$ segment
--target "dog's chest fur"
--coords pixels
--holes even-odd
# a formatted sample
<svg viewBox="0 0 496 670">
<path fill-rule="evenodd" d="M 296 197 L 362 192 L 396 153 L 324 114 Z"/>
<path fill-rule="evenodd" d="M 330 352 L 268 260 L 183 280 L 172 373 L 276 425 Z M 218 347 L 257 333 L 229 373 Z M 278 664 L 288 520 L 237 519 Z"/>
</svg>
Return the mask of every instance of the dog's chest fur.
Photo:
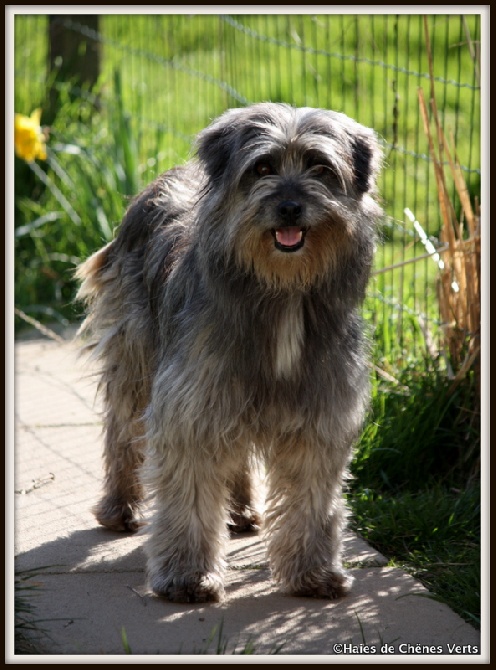
<svg viewBox="0 0 496 670">
<path fill-rule="evenodd" d="M 299 369 L 304 343 L 305 333 L 303 307 L 301 299 L 295 299 L 284 308 L 279 315 L 274 326 L 273 356 L 275 377 L 279 379 L 284 378 L 288 379 Z"/>
</svg>

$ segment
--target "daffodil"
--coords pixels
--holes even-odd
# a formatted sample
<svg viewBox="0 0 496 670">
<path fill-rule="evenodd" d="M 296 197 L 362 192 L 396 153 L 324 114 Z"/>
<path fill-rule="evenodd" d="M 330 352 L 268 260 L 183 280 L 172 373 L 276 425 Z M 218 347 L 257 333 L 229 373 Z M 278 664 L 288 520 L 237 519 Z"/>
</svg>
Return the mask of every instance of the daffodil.
<svg viewBox="0 0 496 670">
<path fill-rule="evenodd" d="M 28 162 L 32 162 L 36 159 L 46 159 L 46 155 L 45 136 L 40 125 L 42 109 L 35 109 L 29 117 L 22 114 L 15 114 L 15 151 L 18 156 Z"/>
</svg>

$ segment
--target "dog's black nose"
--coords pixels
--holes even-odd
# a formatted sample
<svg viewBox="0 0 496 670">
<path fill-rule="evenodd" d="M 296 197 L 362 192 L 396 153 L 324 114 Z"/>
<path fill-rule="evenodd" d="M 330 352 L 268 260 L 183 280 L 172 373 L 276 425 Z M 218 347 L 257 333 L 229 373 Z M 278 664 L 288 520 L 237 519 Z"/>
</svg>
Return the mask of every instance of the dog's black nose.
<svg viewBox="0 0 496 670">
<path fill-rule="evenodd" d="M 278 206 L 278 212 L 284 223 L 284 225 L 291 226 L 295 225 L 295 224 L 300 217 L 302 213 L 302 206 L 297 202 L 288 200 L 281 202 Z"/>
</svg>

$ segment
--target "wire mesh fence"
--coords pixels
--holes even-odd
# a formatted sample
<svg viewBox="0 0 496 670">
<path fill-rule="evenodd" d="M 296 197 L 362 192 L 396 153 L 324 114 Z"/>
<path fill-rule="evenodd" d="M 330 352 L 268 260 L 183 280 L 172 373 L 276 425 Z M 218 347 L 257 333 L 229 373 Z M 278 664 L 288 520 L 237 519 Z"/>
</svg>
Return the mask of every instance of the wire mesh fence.
<svg viewBox="0 0 496 670">
<path fill-rule="evenodd" d="M 76 15 L 51 17 L 67 39 L 79 45 L 79 56 L 73 68 L 74 79 L 61 75 L 60 63 L 51 56 L 49 16 L 20 15 L 15 17 L 15 111 L 26 113 L 38 106 L 47 107 L 47 91 L 67 86 L 68 79 L 73 95 L 85 98 L 98 95 L 98 113 L 108 121 L 108 133 L 113 132 L 117 104 L 133 142 L 137 177 L 127 185 L 128 191 L 139 189 L 161 172 L 189 158 L 193 136 L 213 118 L 227 108 L 264 100 L 281 101 L 300 106 L 324 107 L 343 112 L 376 130 L 384 146 L 385 163 L 379 186 L 386 214 L 366 314 L 386 343 L 384 356 L 408 357 L 425 348 L 436 334 L 440 316 L 436 290 L 440 258 L 432 252 L 441 245 L 440 236 L 443 226 L 436 186 L 435 168 L 419 106 L 419 88 L 436 99 L 440 123 L 456 154 L 469 196 L 475 200 L 480 194 L 480 15 L 449 14 L 443 15 L 275 15 L 271 14 L 227 15 L 101 15 L 93 25 Z M 91 49 L 99 51 L 97 86 L 93 89 L 78 77 Z M 446 187 L 455 211 L 460 211 L 460 197 L 453 180 Z"/>
</svg>

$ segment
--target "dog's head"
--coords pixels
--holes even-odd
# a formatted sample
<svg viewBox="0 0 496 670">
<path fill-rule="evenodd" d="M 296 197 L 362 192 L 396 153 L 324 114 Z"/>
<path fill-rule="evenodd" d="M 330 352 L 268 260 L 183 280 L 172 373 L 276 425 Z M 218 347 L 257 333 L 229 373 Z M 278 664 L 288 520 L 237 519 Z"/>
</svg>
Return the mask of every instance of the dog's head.
<svg viewBox="0 0 496 670">
<path fill-rule="evenodd" d="M 271 285 L 282 286 L 300 284 L 306 286 L 324 278 L 359 249 L 365 266 L 371 263 L 375 224 L 381 210 L 373 200 L 380 163 L 380 153 L 375 133 L 342 114 L 321 109 L 293 108 L 286 104 L 262 103 L 245 108 L 228 110 L 198 136 L 198 155 L 207 179 L 207 195 L 204 199 L 203 235 L 207 249 L 234 255 L 238 264 Z"/>
</svg>

